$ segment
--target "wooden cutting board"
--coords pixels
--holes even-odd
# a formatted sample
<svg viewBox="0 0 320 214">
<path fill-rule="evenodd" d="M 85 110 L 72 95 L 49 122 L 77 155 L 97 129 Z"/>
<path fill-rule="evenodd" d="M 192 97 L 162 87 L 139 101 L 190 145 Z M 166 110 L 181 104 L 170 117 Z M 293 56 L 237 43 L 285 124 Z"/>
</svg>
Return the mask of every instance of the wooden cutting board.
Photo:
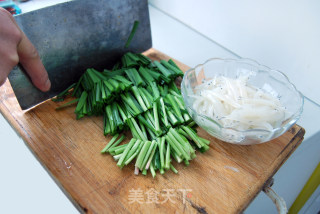
<svg viewBox="0 0 320 214">
<path fill-rule="evenodd" d="M 210 150 L 204 154 L 198 153 L 196 157 L 187 168 L 182 164 L 174 164 L 180 173 L 176 174 L 170 171 L 161 176 L 159 172 L 154 180 L 149 173 L 147 176 L 133 174 L 134 166 L 132 164 L 122 169 L 117 168 L 116 163 L 110 155 L 101 155 L 100 151 L 111 138 L 103 135 L 103 125 L 101 117 L 87 117 L 77 121 L 73 112 L 75 107 L 71 107 L 58 111 L 54 109 L 61 104 L 48 101 L 28 111 L 21 111 L 8 80 L 0 89 L 0 111 L 24 140 L 27 145 L 47 171 L 79 210 L 84 213 L 176 213 L 238 213 L 244 210 L 248 205 L 261 190 L 268 179 L 272 177 L 279 168 L 302 141 L 305 131 L 300 126 L 296 125 L 278 139 L 260 145 L 240 146 L 225 143 L 210 136 L 204 131 L 199 128 L 199 135 L 211 140 Z M 144 53 L 153 60 L 166 59 L 170 58 L 153 48 Z M 183 71 L 189 68 L 179 63 Z M 127 141 L 131 138 L 127 136 Z"/>
</svg>

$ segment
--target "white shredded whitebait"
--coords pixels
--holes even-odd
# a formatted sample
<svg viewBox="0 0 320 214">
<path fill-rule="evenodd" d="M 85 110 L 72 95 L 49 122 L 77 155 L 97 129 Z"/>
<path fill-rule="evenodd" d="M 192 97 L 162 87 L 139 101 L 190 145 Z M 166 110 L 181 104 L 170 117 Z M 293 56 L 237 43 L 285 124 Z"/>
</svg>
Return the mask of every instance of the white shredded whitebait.
<svg viewBox="0 0 320 214">
<path fill-rule="evenodd" d="M 205 115 L 218 121 L 222 126 L 226 127 L 235 128 L 239 130 L 260 129 L 271 130 L 280 126 L 282 121 L 284 121 L 287 113 L 285 107 L 281 104 L 279 100 L 271 90 L 270 85 L 267 91 L 258 88 L 248 84 L 248 76 L 241 76 L 235 79 L 224 77 L 217 77 L 196 87 L 196 95 L 191 95 L 195 100 L 192 107 L 200 114 Z"/>
</svg>

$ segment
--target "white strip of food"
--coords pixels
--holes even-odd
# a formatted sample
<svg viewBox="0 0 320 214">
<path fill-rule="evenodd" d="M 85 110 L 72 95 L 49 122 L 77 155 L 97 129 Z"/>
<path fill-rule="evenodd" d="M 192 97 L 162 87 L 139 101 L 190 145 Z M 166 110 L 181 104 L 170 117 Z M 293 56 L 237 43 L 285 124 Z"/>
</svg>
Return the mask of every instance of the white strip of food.
<svg viewBox="0 0 320 214">
<path fill-rule="evenodd" d="M 281 122 L 285 120 L 286 110 L 282 105 L 277 97 L 268 92 L 248 84 L 248 76 L 241 76 L 235 79 L 219 76 L 196 87 L 196 95 L 190 95 L 196 99 L 192 106 L 197 112 L 199 114 L 205 115 L 219 122 L 224 127 L 236 128 L 237 130 L 260 129 L 271 130 L 281 126 Z"/>
</svg>

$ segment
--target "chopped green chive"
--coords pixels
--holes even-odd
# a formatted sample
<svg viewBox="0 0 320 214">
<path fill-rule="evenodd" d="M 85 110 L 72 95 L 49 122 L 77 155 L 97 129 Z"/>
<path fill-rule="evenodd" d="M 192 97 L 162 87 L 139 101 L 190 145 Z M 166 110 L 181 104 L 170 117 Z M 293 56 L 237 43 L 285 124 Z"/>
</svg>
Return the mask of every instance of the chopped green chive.
<svg viewBox="0 0 320 214">
<path fill-rule="evenodd" d="M 196 124 L 187 112 L 181 93 L 175 83 L 175 78 L 184 74 L 172 60 L 166 61 L 162 60 L 153 62 L 146 56 L 139 54 L 128 52 L 113 66 L 112 70 L 105 69 L 101 72 L 91 68 L 87 69 L 77 82 L 73 84 L 58 95 L 56 99 L 62 100 L 68 95 L 77 98 L 62 105 L 58 109 L 77 103 L 75 110 L 77 119 L 90 115 L 103 116 L 103 134 L 113 136 L 107 145 L 102 149 L 101 153 L 110 153 L 120 168 L 134 162 L 136 175 L 141 171 L 145 176 L 150 171 L 154 178 L 158 169 L 161 175 L 167 170 L 171 169 L 174 173 L 178 173 L 171 160 L 189 165 L 191 160 L 196 157 L 196 149 L 202 153 L 208 150 L 210 141 L 198 136 L 195 129 Z M 125 140 L 125 135 L 119 135 L 125 130 L 130 130 L 133 137 L 127 144 L 120 144 Z"/>
</svg>

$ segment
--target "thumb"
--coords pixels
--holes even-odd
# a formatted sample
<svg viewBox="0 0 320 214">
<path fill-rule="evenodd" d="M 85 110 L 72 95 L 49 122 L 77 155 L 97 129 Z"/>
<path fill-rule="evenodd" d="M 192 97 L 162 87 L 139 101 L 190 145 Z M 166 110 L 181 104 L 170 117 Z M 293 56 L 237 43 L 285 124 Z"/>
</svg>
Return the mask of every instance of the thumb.
<svg viewBox="0 0 320 214">
<path fill-rule="evenodd" d="M 17 51 L 19 58 L 20 63 L 26 71 L 30 77 L 34 85 L 42 91 L 45 92 L 49 90 L 51 86 L 51 83 L 48 77 L 48 74 L 41 61 L 38 53 L 36 49 L 30 41 L 22 31 L 21 30 L 22 36 L 22 37 L 17 47 Z"/>
</svg>

